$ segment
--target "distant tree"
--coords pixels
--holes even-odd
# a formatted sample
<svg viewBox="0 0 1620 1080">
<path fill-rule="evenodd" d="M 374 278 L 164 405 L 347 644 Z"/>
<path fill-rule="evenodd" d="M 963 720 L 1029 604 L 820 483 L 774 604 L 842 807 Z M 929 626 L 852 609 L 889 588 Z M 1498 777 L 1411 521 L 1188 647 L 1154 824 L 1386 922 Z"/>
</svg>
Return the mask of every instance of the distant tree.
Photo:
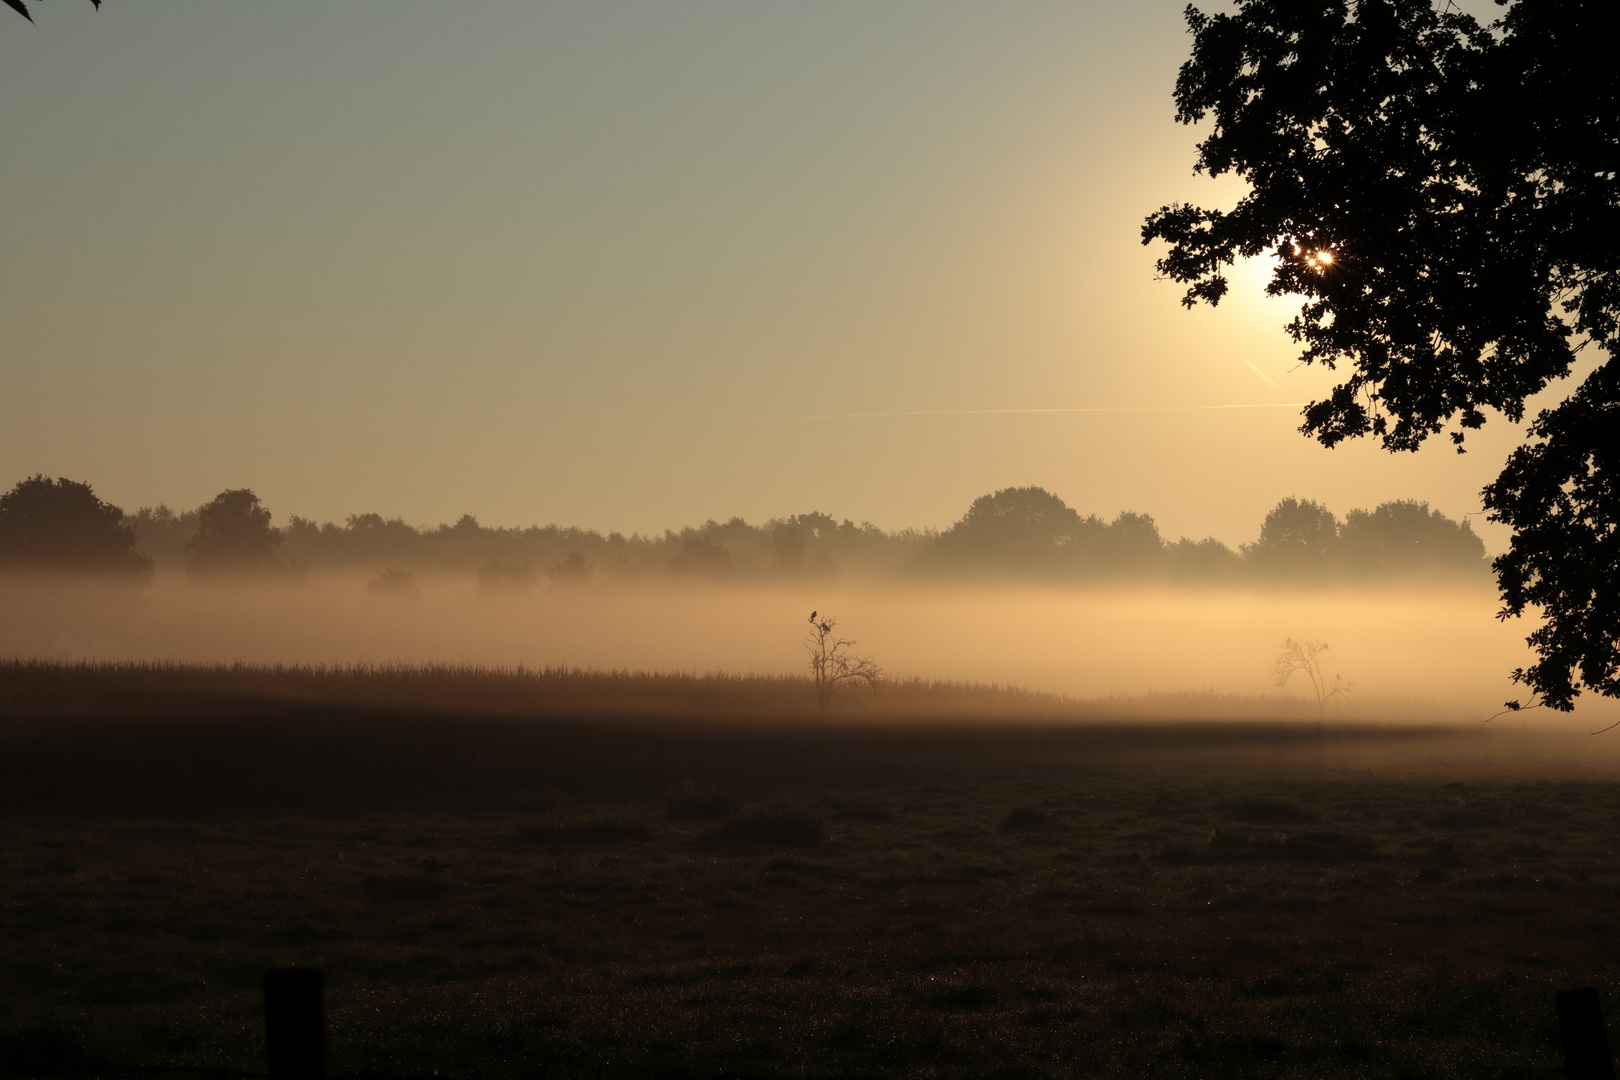
<svg viewBox="0 0 1620 1080">
<path fill-rule="evenodd" d="M 1287 333 L 1304 348 L 1300 358 L 1341 372 L 1340 385 L 1305 409 L 1302 431 L 1328 446 L 1369 435 L 1392 451 L 1407 451 L 1444 432 L 1457 446 L 1494 411 L 1518 424 L 1531 398 L 1572 373 L 1583 349 L 1593 367 L 1574 391 L 1538 415 L 1483 500 L 1490 517 L 1513 528 L 1509 551 L 1495 562 L 1505 618 L 1539 607 L 1545 619 L 1528 638 L 1539 659 L 1513 675 L 1543 704 L 1566 711 L 1583 688 L 1620 698 L 1620 363 L 1620 85 L 1614 0 L 1507 0 L 1503 17 L 1487 29 L 1451 3 L 1415 0 L 1303 3 L 1296 0 L 1239 0 L 1234 13 L 1186 11 L 1195 43 L 1174 87 L 1179 121 L 1213 120 L 1195 169 L 1245 180 L 1246 192 L 1231 211 L 1170 204 L 1147 218 L 1142 240 L 1169 242 L 1158 270 L 1188 287 L 1182 302 L 1215 304 L 1228 292 L 1227 271 L 1238 258 L 1274 258 L 1267 294 L 1304 300 Z"/>
<path fill-rule="evenodd" d="M 1212 537 L 1197 541 L 1184 537 L 1166 548 L 1166 561 L 1170 575 L 1177 579 L 1193 581 L 1224 581 L 1236 577 L 1242 565 L 1239 555 L 1223 542 Z"/>
<path fill-rule="evenodd" d="M 1005 488 L 975 500 L 961 519 L 941 535 L 923 554 L 923 566 L 1023 576 L 1048 576 L 1073 570 L 1084 536 L 1094 544 L 1106 527 L 1097 518 L 1083 518 L 1059 497 L 1039 487 Z"/>
<path fill-rule="evenodd" d="M 1414 501 L 1390 501 L 1370 510 L 1350 510 L 1340 530 L 1340 552 L 1347 569 L 1364 573 L 1399 574 L 1439 571 L 1484 572 L 1488 566 L 1483 541 L 1474 533 L 1465 518 L 1460 523 L 1429 507 L 1427 503 Z"/>
<path fill-rule="evenodd" d="M 280 549 L 284 557 L 300 559 L 305 562 L 316 561 L 345 561 L 346 545 L 337 543 L 341 529 L 329 522 L 322 524 L 294 513 L 280 530 L 282 537 Z"/>
<path fill-rule="evenodd" d="M 875 691 L 881 688 L 886 675 L 871 657 L 855 655 L 850 651 L 858 642 L 836 636 L 836 618 L 820 617 L 818 612 L 812 612 L 808 620 L 811 628 L 805 642 L 820 717 L 824 719 L 829 708 L 843 691 L 861 685 Z"/>
<path fill-rule="evenodd" d="M 1166 546 L 1152 516 L 1133 512 L 1122 512 L 1097 536 L 1097 549 L 1094 556 L 1099 569 L 1117 574 L 1134 575 L 1147 574 L 1159 569 L 1163 563 Z"/>
<path fill-rule="evenodd" d="M 1313 501 L 1289 497 L 1281 500 L 1265 517 L 1258 540 L 1242 548 L 1244 558 L 1267 575 L 1295 579 L 1321 576 L 1335 570 L 1339 543 L 1339 523 L 1334 514 L 1324 506 Z"/>
<path fill-rule="evenodd" d="M 840 526 L 836 519 L 824 513 L 813 512 L 767 522 L 774 557 L 773 568 L 777 573 L 792 576 L 807 575 L 826 576 L 837 572 L 837 565 L 827 548 L 840 534 Z"/>
<path fill-rule="evenodd" d="M 194 574 L 237 573 L 263 573 L 287 569 L 275 556 L 276 549 L 282 541 L 281 531 L 271 526 L 272 513 L 262 506 L 256 494 L 251 489 L 232 489 L 223 492 L 198 509 L 197 532 L 184 547 L 188 557 L 188 570 Z"/>
<path fill-rule="evenodd" d="M 1328 644 L 1288 638 L 1283 641 L 1272 665 L 1273 685 L 1280 689 L 1285 688 L 1295 673 L 1304 673 L 1310 684 L 1319 722 L 1327 703 L 1336 698 L 1347 698 L 1356 691 L 1354 685 L 1335 674 L 1329 679 L 1323 671 L 1321 661 L 1329 651 Z"/>
<path fill-rule="evenodd" d="M 342 529 L 333 530 L 332 538 L 348 560 L 373 563 L 408 558 L 420 543 L 420 532 L 399 518 L 387 519 L 376 513 L 349 515 Z"/>
<path fill-rule="evenodd" d="M 975 499 L 963 517 L 949 532 L 955 543 L 986 548 L 1008 548 L 1031 547 L 1066 542 L 1077 534 L 1081 520 L 1080 515 L 1060 498 L 1040 487 L 1007 488 Z"/>
<path fill-rule="evenodd" d="M 137 547 L 153 556 L 157 565 L 183 564 L 185 560 L 185 546 L 196 533 L 198 517 L 196 509 L 177 514 L 166 505 L 161 504 L 156 507 L 143 507 L 124 521 L 134 528 Z"/>
<path fill-rule="evenodd" d="M 136 548 L 136 531 L 121 509 L 97 498 L 89 484 L 38 475 L 20 482 L 0 498 L 0 567 L 96 574 L 144 580 L 151 576 L 153 559 Z"/>
<path fill-rule="evenodd" d="M 680 542 L 680 549 L 666 561 L 666 571 L 673 576 L 716 578 L 730 576 L 735 569 L 731 553 L 725 546 L 709 536 L 699 534 L 684 537 Z"/>
<path fill-rule="evenodd" d="M 546 568 L 545 574 L 553 586 L 567 587 L 590 584 L 595 574 L 595 569 L 582 551 L 573 550 L 563 559 Z"/>
</svg>

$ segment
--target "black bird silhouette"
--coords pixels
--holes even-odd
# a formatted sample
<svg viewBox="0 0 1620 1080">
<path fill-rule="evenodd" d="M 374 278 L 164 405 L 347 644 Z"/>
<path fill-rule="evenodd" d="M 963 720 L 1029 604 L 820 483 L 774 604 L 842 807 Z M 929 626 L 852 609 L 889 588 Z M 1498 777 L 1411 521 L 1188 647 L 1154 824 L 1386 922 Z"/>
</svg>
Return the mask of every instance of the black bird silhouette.
<svg viewBox="0 0 1620 1080">
<path fill-rule="evenodd" d="M 813 611 L 810 617 L 810 621 L 813 622 L 815 621 L 817 615 L 817 611 Z"/>
</svg>

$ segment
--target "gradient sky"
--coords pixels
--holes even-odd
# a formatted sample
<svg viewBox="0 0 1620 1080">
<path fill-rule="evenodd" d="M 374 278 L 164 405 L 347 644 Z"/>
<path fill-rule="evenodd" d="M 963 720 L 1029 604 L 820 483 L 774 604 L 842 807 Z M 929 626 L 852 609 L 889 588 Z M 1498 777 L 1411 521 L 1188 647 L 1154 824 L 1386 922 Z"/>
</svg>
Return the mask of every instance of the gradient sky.
<svg viewBox="0 0 1620 1080">
<path fill-rule="evenodd" d="M 1085 513 L 1152 512 L 1165 533 L 1248 541 L 1279 496 L 1319 497 L 1339 512 L 1393 498 L 1422 498 L 1454 515 L 1470 511 L 1519 432 L 1498 419 L 1460 457 L 1443 446 L 1395 458 L 1367 443 L 1326 452 L 1297 434 L 1297 409 L 1201 407 L 1305 402 L 1330 384 L 1322 371 L 1296 369 L 1283 326 L 1295 305 L 1258 298 L 1259 268 L 1242 271 L 1228 303 L 1187 313 L 1137 237 L 1144 214 L 1176 198 L 1230 205 L 1240 188 L 1191 176 L 1196 131 L 1174 124 L 1170 88 L 1190 45 L 1177 0 L 1128 4 L 1049 0 L 592 3 L 234 3 L 58 0 L 34 6 L 38 27 L 1 11 L 0 482 L 39 472 L 86 480 L 119 505 L 195 506 L 225 487 L 252 486 L 275 512 L 333 519 L 368 510 L 430 524 L 471 512 L 488 524 L 557 523 L 642 532 L 739 514 L 751 520 L 815 509 L 891 527 L 949 525 L 975 496 L 1007 485 L 1042 484 Z M 1163 409 L 1168 411 L 953 413 L 997 409 Z"/>
</svg>

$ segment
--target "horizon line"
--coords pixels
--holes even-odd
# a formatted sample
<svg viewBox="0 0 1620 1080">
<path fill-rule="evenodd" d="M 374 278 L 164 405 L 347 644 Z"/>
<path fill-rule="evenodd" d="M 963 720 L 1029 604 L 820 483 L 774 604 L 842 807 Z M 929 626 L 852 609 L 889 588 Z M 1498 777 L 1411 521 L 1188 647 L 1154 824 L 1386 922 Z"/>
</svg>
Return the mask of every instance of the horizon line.
<svg viewBox="0 0 1620 1080">
<path fill-rule="evenodd" d="M 1244 403 L 1220 405 L 1171 405 L 1115 407 L 1072 407 L 986 409 L 922 410 L 807 415 L 772 417 L 781 420 L 816 420 L 926 416 L 1018 414 L 1073 414 L 1166 411 L 1196 411 L 1283 408 L 1303 408 L 1311 403 Z"/>
</svg>

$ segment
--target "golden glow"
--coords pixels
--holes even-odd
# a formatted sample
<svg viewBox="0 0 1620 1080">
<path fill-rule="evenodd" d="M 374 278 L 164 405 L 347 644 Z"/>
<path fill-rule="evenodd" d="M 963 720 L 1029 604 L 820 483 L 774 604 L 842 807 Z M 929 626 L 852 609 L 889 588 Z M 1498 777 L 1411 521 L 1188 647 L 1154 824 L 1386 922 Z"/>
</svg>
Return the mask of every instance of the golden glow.
<svg viewBox="0 0 1620 1080">
<path fill-rule="evenodd" d="M 1309 266 L 1320 271 L 1324 270 L 1335 261 L 1334 253 L 1328 249 L 1317 249 L 1306 253 L 1299 242 L 1292 241 L 1292 252 L 1297 257 L 1303 254 L 1304 262 Z"/>
<path fill-rule="evenodd" d="M 1324 249 L 1314 251 L 1305 257 L 1306 264 L 1320 273 L 1325 272 L 1334 261 L 1334 254 L 1329 250 Z"/>
<path fill-rule="evenodd" d="M 196 588 L 179 569 L 161 567 L 141 607 L 112 622 L 90 594 L 0 579 L 0 635 L 20 656 L 61 656 L 59 641 L 75 640 L 76 658 L 217 663 L 449 663 L 557 666 L 592 670 L 735 671 L 788 674 L 804 670 L 797 624 L 809 610 L 835 611 L 863 649 L 902 676 L 998 683 L 1087 697 L 1187 690 L 1256 695 L 1270 693 L 1269 664 L 1284 633 L 1310 633 L 1331 643 L 1334 663 L 1376 698 L 1423 698 L 1425 717 L 1453 714 L 1477 725 L 1509 691 L 1504 673 L 1527 662 L 1522 626 L 1490 618 L 1497 605 L 1492 589 L 1469 585 L 1405 591 L 1202 589 L 1195 594 L 1171 588 L 907 585 L 829 579 L 753 587 L 668 583 L 645 587 L 621 583 L 555 588 L 498 598 L 477 595 L 471 573 L 418 574 L 419 594 L 388 604 L 367 596 L 368 570 L 314 570 L 294 589 L 248 580 Z M 48 603 L 58 631 L 34 636 L 44 622 L 18 617 Z"/>
<path fill-rule="evenodd" d="M 1347 509 L 1410 496 L 1455 514 L 1471 509 L 1518 437 L 1510 425 L 1489 425 L 1473 452 L 1386 456 L 1370 443 L 1328 451 L 1299 435 L 1293 408 L 1026 415 L 969 410 L 1296 402 L 1325 398 L 1342 373 L 1297 362 L 1298 293 L 1264 291 L 1342 275 L 1304 263 L 1337 222 L 1302 218 L 1270 249 L 1240 262 L 1219 308 L 1180 309 L 1184 287 L 1152 273 L 1165 248 L 1140 244 L 1141 219 L 1174 200 L 1235 207 L 1249 190 L 1238 176 L 1191 179 L 1189 137 L 1164 104 L 1189 46 L 1181 23 L 1144 7 L 1033 3 L 1011 18 L 991 4 L 888 4 L 648 6 L 629 21 L 617 5 L 492 4 L 486 18 L 445 22 L 441 5 L 397 5 L 381 23 L 358 5 L 311 5 L 289 21 L 271 5 L 215 5 L 174 25 L 185 41 L 99 52 L 115 17 L 156 32 L 149 18 L 79 3 L 52 9 L 66 31 L 1 39 L 0 88 L 39 106 L 5 134 L 9 182 L 28 193 L 27 213 L 0 214 L 0 348 L 8 392 L 0 397 L 0 492 L 35 472 L 85 481 L 122 508 L 195 507 L 227 489 L 251 487 L 274 513 L 337 521 L 366 510 L 432 524 L 473 513 L 483 522 L 653 532 L 739 515 L 753 523 L 814 508 L 887 528 L 949 527 L 978 495 L 1038 483 L 1087 513 L 1152 512 L 1164 533 L 1248 543 L 1268 509 L 1287 493 Z M 892 412 L 952 414 L 783 422 L 769 417 Z M 94 279 L 112 291 L 90 304 L 76 283 Z M 420 53 L 444 60 L 423 72 L 398 59 Z M 1241 361 L 1244 355 L 1281 385 L 1274 391 Z"/>
</svg>

